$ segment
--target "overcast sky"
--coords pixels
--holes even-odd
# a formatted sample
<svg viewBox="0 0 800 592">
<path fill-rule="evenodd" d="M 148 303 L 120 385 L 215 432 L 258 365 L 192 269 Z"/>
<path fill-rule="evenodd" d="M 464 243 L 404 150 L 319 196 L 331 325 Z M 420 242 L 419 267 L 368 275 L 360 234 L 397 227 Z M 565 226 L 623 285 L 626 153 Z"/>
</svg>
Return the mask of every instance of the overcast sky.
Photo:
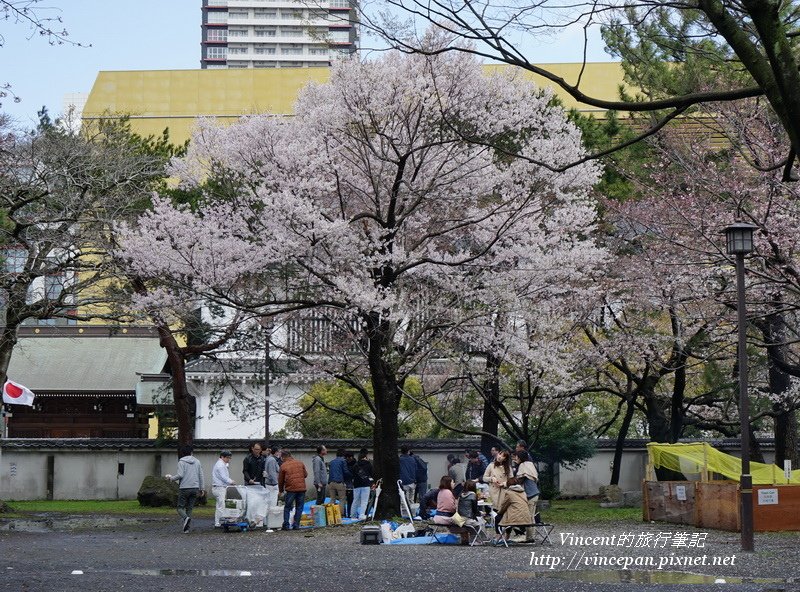
<svg viewBox="0 0 800 592">
<path fill-rule="evenodd" d="M 0 83 L 9 82 L 22 102 L 16 103 L 6 96 L 1 109 L 23 124 L 30 124 L 36 121 L 36 112 L 45 104 L 53 115 L 62 112 L 63 96 L 68 93 L 90 91 L 98 72 L 102 70 L 195 69 L 200 65 L 201 0 L 44 0 L 43 6 L 53 7 L 47 14 L 61 17 L 71 39 L 91 47 L 63 45 L 50 46 L 45 38 L 37 36 L 25 25 L 0 20 L 0 33 L 4 39 L 0 52 Z M 577 30 L 557 41 L 549 40 L 531 48 L 529 55 L 538 63 L 579 61 L 582 33 Z M 598 46 L 596 51 L 589 55 L 589 61 L 608 61 L 607 57 Z M 364 40 L 365 47 L 371 42 Z"/>
</svg>

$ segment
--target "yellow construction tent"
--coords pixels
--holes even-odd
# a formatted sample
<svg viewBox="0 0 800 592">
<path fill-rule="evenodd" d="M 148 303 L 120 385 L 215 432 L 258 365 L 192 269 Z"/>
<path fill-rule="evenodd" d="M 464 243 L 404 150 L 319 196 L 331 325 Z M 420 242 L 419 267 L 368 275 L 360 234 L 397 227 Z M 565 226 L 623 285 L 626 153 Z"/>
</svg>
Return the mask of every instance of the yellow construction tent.
<svg viewBox="0 0 800 592">
<path fill-rule="evenodd" d="M 672 444 L 650 443 L 647 446 L 651 465 L 655 468 L 665 468 L 688 475 L 717 473 L 728 479 L 739 481 L 741 473 L 741 459 L 717 450 L 707 443 L 682 443 Z M 773 464 L 750 462 L 750 471 L 754 485 L 791 484 L 800 484 L 800 469 L 796 469 L 791 472 L 791 478 L 787 480 L 783 469 Z"/>
</svg>

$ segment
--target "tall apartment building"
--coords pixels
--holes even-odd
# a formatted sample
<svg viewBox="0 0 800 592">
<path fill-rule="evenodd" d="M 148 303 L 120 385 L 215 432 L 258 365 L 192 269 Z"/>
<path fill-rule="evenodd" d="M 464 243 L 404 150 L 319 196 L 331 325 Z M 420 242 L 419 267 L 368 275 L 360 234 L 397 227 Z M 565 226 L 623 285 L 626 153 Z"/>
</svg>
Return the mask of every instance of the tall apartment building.
<svg viewBox="0 0 800 592">
<path fill-rule="evenodd" d="M 202 69 L 229 68 L 317 67 L 327 66 L 338 57 L 351 54 L 357 50 L 359 38 L 355 0 L 202 0 L 202 48 L 201 65 Z"/>
</svg>

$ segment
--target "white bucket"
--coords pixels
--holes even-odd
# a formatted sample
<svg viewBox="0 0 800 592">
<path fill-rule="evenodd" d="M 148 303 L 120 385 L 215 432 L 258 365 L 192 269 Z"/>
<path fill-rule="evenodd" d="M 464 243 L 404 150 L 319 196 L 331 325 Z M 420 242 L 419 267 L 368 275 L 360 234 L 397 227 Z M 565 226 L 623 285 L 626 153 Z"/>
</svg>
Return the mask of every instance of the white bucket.
<svg viewBox="0 0 800 592">
<path fill-rule="evenodd" d="M 274 506 L 269 509 L 266 519 L 266 527 L 270 529 L 281 529 L 283 522 L 283 518 L 284 506 Z"/>
</svg>

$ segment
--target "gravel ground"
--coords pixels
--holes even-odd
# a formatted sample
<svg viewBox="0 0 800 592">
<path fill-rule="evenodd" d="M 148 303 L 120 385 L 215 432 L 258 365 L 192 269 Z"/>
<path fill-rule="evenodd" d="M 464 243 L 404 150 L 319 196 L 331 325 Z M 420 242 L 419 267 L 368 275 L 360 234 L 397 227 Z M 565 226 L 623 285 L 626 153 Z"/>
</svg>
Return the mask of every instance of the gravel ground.
<svg viewBox="0 0 800 592">
<path fill-rule="evenodd" d="M 181 534 L 177 519 L 132 525 L 125 523 L 93 529 L 41 532 L 0 531 L 0 590 L 80 592 L 118 590 L 218 591 L 222 589 L 307 591 L 477 590 L 481 591 L 520 590 L 596 591 L 615 590 L 733 590 L 800 590 L 800 533 L 756 534 L 755 553 L 741 553 L 738 533 L 700 530 L 685 526 L 624 522 L 557 527 L 551 536 L 554 545 L 517 545 L 508 549 L 489 547 L 359 545 L 358 527 L 341 527 L 293 532 L 224 533 L 213 529 L 210 520 L 197 519 L 191 534 Z M 590 539 L 569 540 L 569 534 Z"/>
</svg>

